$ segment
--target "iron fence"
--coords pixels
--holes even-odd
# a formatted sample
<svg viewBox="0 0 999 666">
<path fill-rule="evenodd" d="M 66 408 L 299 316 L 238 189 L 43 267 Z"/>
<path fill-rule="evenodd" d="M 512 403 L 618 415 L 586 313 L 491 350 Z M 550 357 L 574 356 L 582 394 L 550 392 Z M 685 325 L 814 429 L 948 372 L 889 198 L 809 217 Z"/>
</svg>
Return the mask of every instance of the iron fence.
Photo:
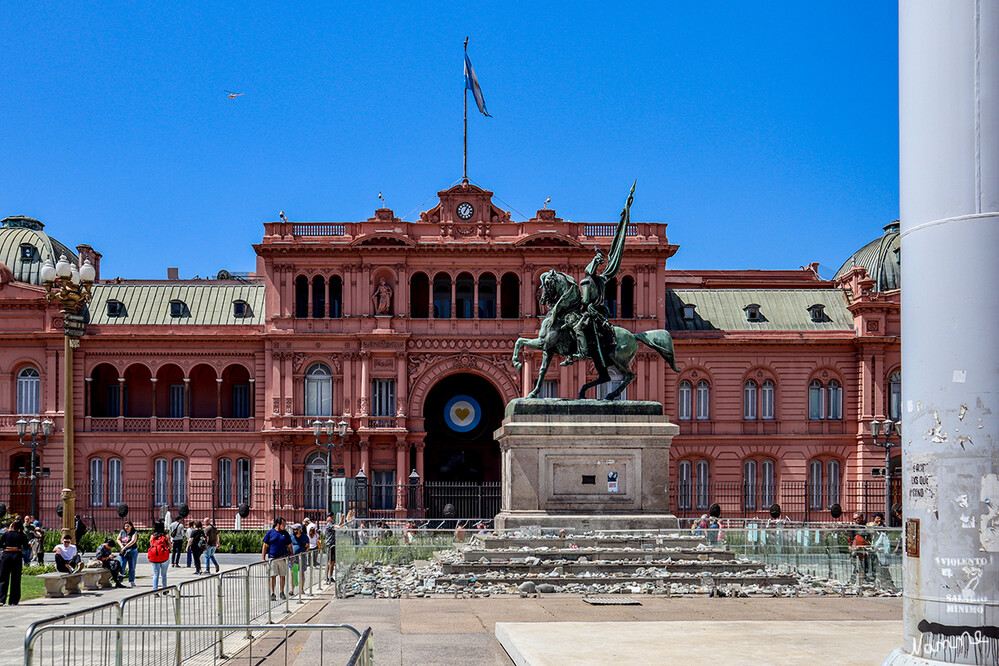
<svg viewBox="0 0 999 666">
<path fill-rule="evenodd" d="M 245 649 L 259 632 L 270 630 L 270 625 L 289 616 L 294 608 L 330 585 L 326 577 L 330 550 L 324 549 L 248 565 L 154 591 L 130 596 L 120 601 L 34 623 L 28 630 L 25 642 L 25 664 L 133 664 L 137 666 L 181 663 L 199 657 L 221 658 Z M 124 631 L 118 627 L 169 626 L 173 631 L 156 632 Z M 289 568 L 283 589 L 280 576 L 286 564 Z M 194 631 L 179 628 L 193 626 L 213 629 Z M 81 625 L 91 630 L 80 633 L 74 630 Z M 289 593 L 292 588 L 297 590 L 297 599 Z"/>
<path fill-rule="evenodd" d="M 717 504 L 724 518 L 754 519 L 765 520 L 772 517 L 771 506 L 778 504 L 783 517 L 796 522 L 850 522 L 853 512 L 859 511 L 869 518 L 875 513 L 886 513 L 885 495 L 886 478 L 843 482 L 834 486 L 797 481 L 788 481 L 771 484 L 748 484 L 738 481 L 711 482 L 704 484 L 693 483 L 670 483 L 668 495 L 669 511 L 682 520 L 695 518 L 708 513 L 712 505 Z M 901 479 L 894 476 L 891 480 L 891 504 L 901 503 Z M 899 526 L 892 515 L 885 515 L 886 523 L 892 526 Z M 833 516 L 833 506 L 840 508 L 840 516 Z"/>
</svg>

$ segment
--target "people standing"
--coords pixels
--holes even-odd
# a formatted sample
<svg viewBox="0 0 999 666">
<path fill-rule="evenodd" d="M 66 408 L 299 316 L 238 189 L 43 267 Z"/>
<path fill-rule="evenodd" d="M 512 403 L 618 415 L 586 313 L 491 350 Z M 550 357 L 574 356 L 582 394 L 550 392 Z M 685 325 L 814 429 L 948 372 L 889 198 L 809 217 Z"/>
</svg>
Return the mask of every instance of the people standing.
<svg viewBox="0 0 999 666">
<path fill-rule="evenodd" d="M 171 563 L 173 567 L 178 568 L 181 554 L 183 546 L 185 530 L 183 518 L 178 518 L 170 524 L 169 533 L 172 545 L 172 554 Z"/>
<path fill-rule="evenodd" d="M 274 520 L 272 529 L 267 532 L 263 540 L 262 553 L 262 561 L 272 560 L 270 571 L 270 587 L 271 591 L 270 600 L 275 602 L 275 583 L 279 581 L 280 585 L 280 599 L 286 599 L 285 590 L 286 581 L 288 574 L 288 560 L 285 556 L 292 554 L 292 541 L 286 530 L 286 523 L 283 518 L 279 517 Z"/>
<path fill-rule="evenodd" d="M 185 533 L 186 539 L 186 548 L 187 560 L 186 567 L 189 568 L 192 566 L 192 558 L 193 556 L 191 547 L 192 541 L 191 543 L 192 534 L 194 530 L 194 521 L 189 523 Z"/>
<path fill-rule="evenodd" d="M 201 562 L 201 558 L 207 547 L 207 540 L 201 521 L 194 521 L 189 529 L 188 546 L 189 560 L 193 559 L 196 575 L 202 574 Z M 211 573 L 206 566 L 205 573 Z"/>
<path fill-rule="evenodd" d="M 319 554 L 320 540 L 319 531 L 314 523 L 309 522 L 306 526 L 306 535 L 309 540 L 309 549 L 311 565 L 315 567 L 319 566 Z"/>
<path fill-rule="evenodd" d="M 855 512 L 853 516 L 854 529 L 850 539 L 850 553 L 854 563 L 855 578 L 858 586 L 867 583 L 873 574 L 870 552 L 871 540 L 870 535 L 866 528 L 866 521 L 863 513 Z"/>
<path fill-rule="evenodd" d="M 23 565 L 23 550 L 28 547 L 28 540 L 24 532 L 24 524 L 20 521 L 15 521 L 6 532 L 0 535 L 0 546 L 2 550 L 0 557 L 0 605 L 7 603 L 15 606 L 19 603 L 21 595 L 21 577 Z"/>
<path fill-rule="evenodd" d="M 134 526 L 131 521 L 126 521 L 116 540 L 120 553 L 119 557 L 123 576 L 127 573 L 129 581 L 131 587 L 135 587 L 135 571 L 138 555 L 138 534 Z"/>
<path fill-rule="evenodd" d="M 291 526 L 292 532 L 292 550 L 293 554 L 297 555 L 292 565 L 292 583 L 290 594 L 294 596 L 296 585 L 301 590 L 301 578 L 304 577 L 304 572 L 308 565 L 307 561 L 308 557 L 309 541 L 308 537 L 304 533 L 303 526 L 297 523 Z"/>
<path fill-rule="evenodd" d="M 150 546 L 147 552 L 147 558 L 153 567 L 154 575 L 154 590 L 167 586 L 167 575 L 171 553 L 171 547 L 162 521 L 155 521 L 150 541 Z"/>
<path fill-rule="evenodd" d="M 85 553 L 82 543 L 82 539 L 87 531 L 87 527 L 79 514 L 75 515 L 75 525 L 74 529 L 76 545 L 81 556 Z"/>
<path fill-rule="evenodd" d="M 39 565 L 44 565 L 44 541 L 45 531 L 41 526 L 40 521 L 36 519 L 33 524 L 30 534 L 31 555 L 30 560 L 34 560 Z"/>
<path fill-rule="evenodd" d="M 204 530 L 207 542 L 207 546 L 204 553 L 206 574 L 211 571 L 210 565 L 214 562 L 216 574 L 221 570 L 215 556 L 219 543 L 219 538 L 218 531 L 210 517 L 204 518 Z"/>
<path fill-rule="evenodd" d="M 345 518 L 342 514 L 340 524 L 335 523 L 335 516 L 332 512 L 327 515 L 322 534 L 323 546 L 328 549 L 328 562 L 326 570 L 326 584 L 334 583 L 336 552 L 336 532 L 337 528 L 345 523 Z"/>
<path fill-rule="evenodd" d="M 34 532 L 33 517 L 29 514 L 23 519 L 23 523 L 25 535 L 28 541 L 28 546 L 22 550 L 23 563 L 24 567 L 30 565 L 32 551 L 31 548 L 31 543 L 34 538 Z"/>
<path fill-rule="evenodd" d="M 77 546 L 72 543 L 72 538 L 68 535 L 62 536 L 62 541 L 54 547 L 54 554 L 56 571 L 62 573 L 74 573 L 82 567 L 82 561 Z"/>
</svg>

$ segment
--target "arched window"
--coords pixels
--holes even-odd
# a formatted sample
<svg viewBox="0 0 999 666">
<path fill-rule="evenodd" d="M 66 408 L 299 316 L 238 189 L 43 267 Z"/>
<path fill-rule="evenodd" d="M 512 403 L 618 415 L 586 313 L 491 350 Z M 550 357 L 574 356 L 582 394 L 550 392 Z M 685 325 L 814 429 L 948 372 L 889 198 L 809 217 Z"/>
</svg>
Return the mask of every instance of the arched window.
<svg viewBox="0 0 999 666">
<path fill-rule="evenodd" d="M 605 283 L 605 301 L 604 303 L 610 318 L 617 318 L 618 290 L 617 278 L 612 278 Z"/>
<path fill-rule="evenodd" d="M 515 319 L 520 317 L 520 293 L 519 278 L 517 274 L 512 272 L 508 272 L 501 277 L 500 300 L 501 318 Z"/>
<path fill-rule="evenodd" d="M 325 509 L 326 503 L 328 473 L 326 453 L 322 451 L 315 451 L 307 456 L 305 462 L 304 483 L 304 508 L 309 509 Z"/>
<path fill-rule="evenodd" d="M 754 460 L 748 460 L 744 462 L 744 477 L 743 481 L 744 487 L 744 508 L 748 511 L 755 511 L 757 508 L 757 493 L 758 495 L 757 485 L 758 481 L 757 476 L 757 462 Z"/>
<path fill-rule="evenodd" d="M 623 383 L 624 377 L 620 371 L 613 367 L 608 369 L 608 373 L 610 380 L 600 384 L 595 387 L 595 397 L 598 399 L 603 399 Z M 627 387 L 614 399 L 619 400 L 627 400 Z"/>
<path fill-rule="evenodd" d="M 774 382 L 768 379 L 762 383 L 761 392 L 761 418 L 764 420 L 773 420 L 775 417 L 775 386 Z"/>
<path fill-rule="evenodd" d="M 697 509 L 707 509 L 710 503 L 709 494 L 709 463 L 705 460 L 699 460 L 696 465 L 696 475 L 695 496 Z"/>
<path fill-rule="evenodd" d="M 433 292 L 434 318 L 438 318 L 447 319 L 451 317 L 451 300 L 452 288 L 451 279 L 449 275 L 445 273 L 439 273 L 434 277 L 433 286 Z"/>
<path fill-rule="evenodd" d="M 154 460 L 154 477 L 153 482 L 154 502 L 155 506 L 168 506 L 168 461 L 164 458 L 158 458 Z"/>
<path fill-rule="evenodd" d="M 104 486 L 103 481 L 103 459 L 99 458 L 94 458 L 90 460 L 89 467 L 90 503 L 92 507 L 99 507 L 104 506 L 103 497 L 103 490 Z"/>
<path fill-rule="evenodd" d="M 709 420 L 709 402 L 710 394 L 709 385 L 706 380 L 701 380 L 697 383 L 696 390 L 696 416 L 697 420 Z"/>
<path fill-rule="evenodd" d="M 341 318 L 343 315 L 342 309 L 343 291 L 343 285 L 342 278 L 338 275 L 332 275 L 329 280 L 329 318 Z"/>
<path fill-rule="evenodd" d="M 836 379 L 828 381 L 827 388 L 828 403 L 827 418 L 831 420 L 838 420 L 842 419 L 842 401 L 843 397 L 842 388 Z"/>
<path fill-rule="evenodd" d="M 690 420 L 692 416 L 691 404 L 692 392 L 691 382 L 684 380 L 679 383 L 678 390 L 678 419 L 683 420 Z"/>
<path fill-rule="evenodd" d="M 622 278 L 621 284 L 620 307 L 622 318 L 634 318 L 635 314 L 634 300 L 635 284 L 634 278 L 630 276 L 626 276 Z"/>
<path fill-rule="evenodd" d="M 809 385 L 808 394 L 809 420 L 820 420 L 824 418 L 824 388 L 819 380 L 812 380 Z"/>
<path fill-rule="evenodd" d="M 895 371 L 888 377 L 888 415 L 890 420 L 897 421 L 901 419 L 901 411 L 902 392 L 901 375 L 901 371 Z"/>
<path fill-rule="evenodd" d="M 115 506 L 119 504 L 123 501 L 123 464 L 121 459 L 117 458 L 112 458 L 108 460 L 108 502 L 109 506 Z"/>
<path fill-rule="evenodd" d="M 479 318 L 491 319 L 496 317 L 496 310 L 497 282 L 495 276 L 490 273 L 484 273 L 479 277 L 478 298 L 478 303 L 477 305 Z"/>
<path fill-rule="evenodd" d="M 808 486 L 808 494 L 809 508 L 817 510 L 823 508 L 823 463 L 818 460 L 814 460 L 809 463 Z"/>
<path fill-rule="evenodd" d="M 430 288 L 429 279 L 427 275 L 423 273 L 416 273 L 411 277 L 410 286 L 410 309 L 412 318 L 428 318 L 430 314 L 429 304 L 430 296 Z"/>
<path fill-rule="evenodd" d="M 312 318 L 323 318 L 326 314 L 326 285 L 325 278 L 320 275 L 315 275 L 312 280 Z"/>
<path fill-rule="evenodd" d="M 217 465 L 218 497 L 218 507 L 232 507 L 232 459 L 223 457 L 219 459 Z"/>
<path fill-rule="evenodd" d="M 332 415 L 332 375 L 328 366 L 323 363 L 313 363 L 307 370 L 305 380 L 305 416 L 314 416 L 328 417 Z"/>
<path fill-rule="evenodd" d="M 25 415 L 35 415 L 40 413 L 40 375 L 38 370 L 33 367 L 26 367 L 20 371 L 17 377 L 17 413 Z"/>
<path fill-rule="evenodd" d="M 744 385 L 744 420 L 755 420 L 757 417 L 757 386 L 756 382 L 752 380 L 747 380 Z"/>
<path fill-rule="evenodd" d="M 295 278 L 295 318 L 304 318 L 308 317 L 308 306 L 309 282 L 307 277 L 301 275 Z"/>
<path fill-rule="evenodd" d="M 769 508 L 775 501 L 775 463 L 771 460 L 763 460 L 761 463 L 761 500 L 763 508 Z"/>
<path fill-rule="evenodd" d="M 455 316 L 458 318 L 473 318 L 474 285 L 474 280 L 471 274 L 465 272 L 458 275 L 455 282 Z"/>
<path fill-rule="evenodd" d="M 187 491 L 187 461 L 182 458 L 175 458 L 172 462 L 172 506 L 178 506 L 187 502 L 186 489 Z"/>
<path fill-rule="evenodd" d="M 679 461 L 678 470 L 678 508 L 681 510 L 690 510 L 692 507 L 692 465 L 689 460 Z"/>
</svg>

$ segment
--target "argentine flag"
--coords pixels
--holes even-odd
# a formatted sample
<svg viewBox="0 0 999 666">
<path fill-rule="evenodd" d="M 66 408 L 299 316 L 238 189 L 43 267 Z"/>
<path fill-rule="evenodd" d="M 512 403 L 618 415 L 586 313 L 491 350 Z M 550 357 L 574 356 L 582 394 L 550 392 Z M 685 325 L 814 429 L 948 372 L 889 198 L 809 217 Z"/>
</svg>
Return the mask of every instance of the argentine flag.
<svg viewBox="0 0 999 666">
<path fill-rule="evenodd" d="M 465 89 L 472 91 L 474 97 L 479 111 L 487 117 L 491 117 L 486 108 L 481 90 L 468 56 L 466 51 L 464 66 Z"/>
</svg>

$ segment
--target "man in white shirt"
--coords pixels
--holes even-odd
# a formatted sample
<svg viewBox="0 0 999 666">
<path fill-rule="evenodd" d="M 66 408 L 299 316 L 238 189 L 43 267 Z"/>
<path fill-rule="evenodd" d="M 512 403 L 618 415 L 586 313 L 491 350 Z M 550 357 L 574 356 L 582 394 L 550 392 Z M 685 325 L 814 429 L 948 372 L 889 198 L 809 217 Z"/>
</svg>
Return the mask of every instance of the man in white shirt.
<svg viewBox="0 0 999 666">
<path fill-rule="evenodd" d="M 72 573 L 78 570 L 82 565 L 81 559 L 76 545 L 73 544 L 71 537 L 67 535 L 63 537 L 62 542 L 54 547 L 56 570 L 60 573 Z"/>
</svg>

